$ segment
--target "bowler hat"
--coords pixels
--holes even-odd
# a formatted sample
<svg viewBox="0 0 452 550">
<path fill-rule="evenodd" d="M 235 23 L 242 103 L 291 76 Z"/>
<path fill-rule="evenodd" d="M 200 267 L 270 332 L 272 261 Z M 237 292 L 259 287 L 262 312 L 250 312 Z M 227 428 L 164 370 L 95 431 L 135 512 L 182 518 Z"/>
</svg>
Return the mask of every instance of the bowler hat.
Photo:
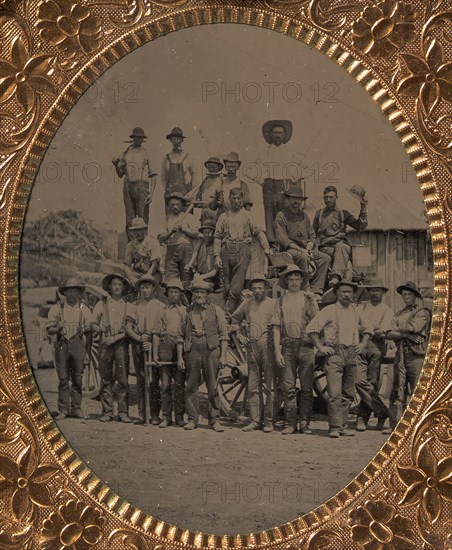
<svg viewBox="0 0 452 550">
<path fill-rule="evenodd" d="M 66 288 L 67 289 L 71 288 L 75 288 L 81 291 L 82 293 L 85 289 L 85 285 L 79 281 L 79 280 L 74 277 L 69 277 L 63 284 L 59 286 L 58 290 L 59 294 L 64 295 L 65 295 Z"/>
<path fill-rule="evenodd" d="M 239 154 L 236 152 L 231 152 L 227 154 L 223 160 L 224 163 L 228 162 L 232 162 L 236 163 L 240 166 L 242 163 L 239 158 Z"/>
<path fill-rule="evenodd" d="M 274 127 L 279 126 L 284 128 L 285 132 L 285 138 L 283 143 L 287 143 L 291 139 L 292 135 L 293 127 L 292 122 L 288 120 L 270 120 L 263 124 L 262 129 L 263 136 L 267 143 L 272 144 L 271 132 Z"/>
<path fill-rule="evenodd" d="M 201 226 L 199 227 L 199 231 L 201 231 L 204 229 L 208 229 L 215 230 L 216 226 L 216 221 L 212 219 L 205 219 Z"/>
<path fill-rule="evenodd" d="M 363 286 L 368 289 L 376 288 L 380 288 L 384 290 L 386 293 L 389 289 L 384 285 L 382 278 L 376 278 L 371 280 L 370 279 L 369 283 L 365 283 Z"/>
<path fill-rule="evenodd" d="M 184 291 L 185 290 L 183 285 L 181 281 L 178 279 L 170 279 L 166 284 L 166 291 L 171 288 L 176 288 L 180 290 L 180 291 Z"/>
<path fill-rule="evenodd" d="M 123 282 L 124 286 L 124 294 L 127 294 L 131 289 L 131 285 L 129 281 L 126 277 L 121 274 L 116 273 L 113 273 L 106 275 L 102 281 L 102 287 L 105 291 L 109 292 L 110 290 L 110 285 L 112 281 L 112 280 L 116 278 L 121 280 Z"/>
<path fill-rule="evenodd" d="M 270 285 L 270 284 L 264 273 L 256 273 L 250 280 L 248 284 L 248 288 L 251 289 L 252 284 L 255 282 L 264 282 L 267 287 L 271 286 Z"/>
<path fill-rule="evenodd" d="M 278 283 L 281 288 L 287 290 L 287 287 L 288 288 L 286 279 L 289 274 L 294 273 L 300 273 L 304 279 L 308 279 L 309 278 L 309 274 L 302 270 L 295 264 L 289 264 L 285 270 L 280 275 Z"/>
<path fill-rule="evenodd" d="M 153 276 L 148 274 L 144 274 L 140 279 L 139 278 L 135 284 L 135 287 L 138 291 L 142 283 L 149 282 L 153 284 L 155 287 L 158 283 L 158 282 Z"/>
<path fill-rule="evenodd" d="M 194 279 L 191 284 L 188 290 L 192 293 L 196 290 L 205 290 L 210 293 L 214 290 L 213 289 L 211 285 L 205 281 L 198 279 Z"/>
<path fill-rule="evenodd" d="M 354 185 L 350 188 L 346 188 L 346 192 L 347 191 L 360 200 L 364 199 L 366 192 L 365 188 L 360 185 Z"/>
<path fill-rule="evenodd" d="M 147 137 L 144 132 L 144 130 L 140 127 L 135 127 L 129 137 L 131 138 L 136 137 L 140 137 L 147 138 Z"/>
<path fill-rule="evenodd" d="M 221 171 L 223 168 L 223 164 L 218 157 L 211 156 L 208 160 L 204 162 L 204 165 L 206 168 L 209 163 L 213 163 L 217 164 L 219 168 L 218 171 Z"/>
<path fill-rule="evenodd" d="M 409 281 L 402 285 L 398 286 L 396 290 L 400 295 L 403 290 L 407 290 L 411 292 L 417 296 L 418 298 L 422 298 L 422 296 L 417 287 L 415 283 L 411 281 Z"/>
<path fill-rule="evenodd" d="M 167 196 L 165 200 L 166 203 L 168 204 L 171 199 L 177 199 L 185 203 L 189 202 L 189 199 L 186 198 L 185 195 L 179 192 L 173 192 Z"/>
<path fill-rule="evenodd" d="M 187 137 L 183 135 L 183 132 L 181 128 L 179 127 L 174 127 L 171 131 L 166 137 L 166 139 L 170 139 L 173 137 L 180 137 L 184 139 Z"/>
<path fill-rule="evenodd" d="M 346 286 L 350 287 L 355 291 L 357 290 L 358 286 L 356 283 L 350 280 L 346 279 L 342 279 L 335 283 L 332 289 L 335 294 L 340 286 Z"/>
<path fill-rule="evenodd" d="M 128 229 L 133 230 L 146 229 L 149 227 L 146 223 L 143 218 L 137 217 L 132 219 L 131 224 Z"/>
</svg>

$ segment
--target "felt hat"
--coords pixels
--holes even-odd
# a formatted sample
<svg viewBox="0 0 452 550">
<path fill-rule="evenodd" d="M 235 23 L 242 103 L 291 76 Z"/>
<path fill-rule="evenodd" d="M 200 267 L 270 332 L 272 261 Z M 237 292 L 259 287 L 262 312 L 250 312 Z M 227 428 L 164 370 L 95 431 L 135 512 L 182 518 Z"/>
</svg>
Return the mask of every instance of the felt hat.
<svg viewBox="0 0 452 550">
<path fill-rule="evenodd" d="M 65 295 L 65 291 L 70 288 L 75 288 L 82 292 L 85 290 L 85 285 L 78 280 L 78 279 L 74 277 L 69 277 L 63 284 L 59 286 L 58 290 L 59 294 L 64 295 Z"/>
<path fill-rule="evenodd" d="M 141 278 L 135 283 L 135 287 L 138 291 L 139 290 L 142 283 L 149 282 L 153 284 L 155 286 L 157 286 L 158 282 L 153 276 L 148 274 L 145 274 L 141 276 Z"/>
<path fill-rule="evenodd" d="M 288 288 L 286 279 L 289 274 L 294 273 L 300 273 L 304 279 L 309 278 L 309 274 L 308 274 L 302 270 L 295 264 L 289 264 L 284 271 L 280 275 L 278 283 L 281 288 L 287 290 L 287 287 Z"/>
<path fill-rule="evenodd" d="M 374 278 L 376 279 L 371 279 L 369 282 L 364 284 L 363 286 L 368 289 L 376 288 L 380 288 L 384 290 L 386 293 L 389 289 L 389 288 L 385 286 L 382 279 L 380 278 Z"/>
<path fill-rule="evenodd" d="M 283 192 L 284 195 L 289 198 L 297 198 L 301 200 L 304 200 L 308 198 L 308 197 L 304 195 L 303 191 L 299 188 L 297 187 Z"/>
<path fill-rule="evenodd" d="M 179 127 L 174 127 L 171 131 L 166 137 L 168 140 L 172 138 L 173 137 L 180 137 L 184 139 L 187 137 L 183 135 L 183 132 L 181 128 Z"/>
<path fill-rule="evenodd" d="M 360 185 L 354 185 L 350 188 L 346 188 L 346 190 L 356 198 L 360 200 L 360 201 L 365 198 L 366 192 L 365 188 Z"/>
<path fill-rule="evenodd" d="M 396 290 L 400 295 L 403 290 L 407 290 L 410 291 L 414 294 L 419 298 L 423 298 L 417 287 L 415 283 L 411 281 L 409 281 L 402 285 L 398 286 Z"/>
<path fill-rule="evenodd" d="M 239 154 L 236 152 L 231 152 L 227 154 L 223 160 L 224 163 L 228 162 L 232 162 L 236 163 L 240 166 L 242 163 L 239 158 Z"/>
<path fill-rule="evenodd" d="M 352 281 L 347 279 L 343 279 L 337 282 L 336 282 L 332 288 L 333 292 L 336 293 L 338 288 L 341 286 L 346 286 L 350 287 L 355 291 L 357 290 L 358 286 L 355 282 Z"/>
<path fill-rule="evenodd" d="M 130 230 L 135 230 L 146 229 L 149 227 L 146 223 L 143 218 L 137 217 L 132 219 L 130 226 L 127 228 Z"/>
<path fill-rule="evenodd" d="M 131 138 L 136 137 L 140 137 L 147 138 L 147 137 L 144 132 L 144 130 L 140 127 L 135 127 L 129 137 Z"/>
<path fill-rule="evenodd" d="M 210 158 L 204 162 L 204 166 L 207 167 L 208 164 L 211 163 L 217 164 L 219 168 L 218 171 L 218 172 L 222 170 L 223 168 L 223 164 L 218 157 L 212 156 Z"/>
<path fill-rule="evenodd" d="M 199 227 L 199 231 L 201 231 L 204 229 L 210 229 L 215 230 L 216 226 L 216 221 L 212 219 L 205 219 L 201 226 Z"/>
<path fill-rule="evenodd" d="M 102 287 L 105 291 L 109 292 L 110 290 L 110 285 L 112 281 L 112 280 L 116 278 L 121 280 L 123 282 L 124 286 L 124 294 L 127 294 L 131 289 L 131 285 L 129 281 L 126 277 L 121 274 L 117 273 L 112 273 L 105 276 L 102 281 Z"/>
<path fill-rule="evenodd" d="M 208 283 L 202 280 L 197 279 L 199 280 L 194 279 L 191 284 L 188 290 L 192 293 L 196 290 L 205 290 L 210 293 L 214 290 L 213 289 L 212 286 Z"/>
<path fill-rule="evenodd" d="M 170 280 L 166 283 L 166 287 L 165 292 L 169 289 L 172 288 L 176 288 L 180 290 L 180 291 L 184 291 L 185 289 L 181 281 L 180 280 L 175 278 Z"/>
<path fill-rule="evenodd" d="M 165 200 L 166 204 L 168 204 L 169 203 L 171 199 L 178 199 L 184 203 L 190 202 L 189 201 L 183 193 L 179 192 L 173 192 L 168 195 Z"/>
<path fill-rule="evenodd" d="M 293 126 L 291 121 L 287 120 L 269 120 L 263 124 L 262 129 L 263 136 L 267 143 L 272 144 L 271 131 L 275 126 L 279 126 L 284 128 L 285 132 L 285 138 L 283 143 L 287 143 L 291 139 L 293 130 Z"/>
<path fill-rule="evenodd" d="M 271 286 L 270 285 L 270 284 L 264 273 L 256 273 L 250 280 L 248 284 L 248 287 L 250 290 L 253 283 L 254 282 L 264 282 L 267 287 Z"/>
</svg>

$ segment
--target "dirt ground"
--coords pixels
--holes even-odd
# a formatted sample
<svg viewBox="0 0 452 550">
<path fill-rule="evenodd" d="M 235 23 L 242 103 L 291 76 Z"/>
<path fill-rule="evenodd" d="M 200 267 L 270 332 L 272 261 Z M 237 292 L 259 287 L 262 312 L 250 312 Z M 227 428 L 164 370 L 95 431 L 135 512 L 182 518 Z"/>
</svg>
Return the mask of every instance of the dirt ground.
<svg viewBox="0 0 452 550">
<path fill-rule="evenodd" d="M 283 436 L 279 430 L 269 434 L 261 432 L 243 433 L 240 425 L 224 421 L 225 433 L 217 433 L 208 428 L 206 417 L 202 419 L 200 427 L 191 433 L 174 426 L 164 430 L 154 426 L 123 424 L 119 422 L 102 423 L 98 421 L 101 411 L 99 400 L 84 399 L 83 411 L 86 420 L 69 419 L 59 422 L 59 427 L 73 448 L 95 473 L 115 491 L 134 505 L 159 518 L 183 528 L 219 534 L 243 533 L 263 530 L 292 520 L 313 509 L 332 496 L 355 477 L 384 443 L 386 437 L 373 430 L 334 440 L 328 437 L 326 417 L 319 415 L 312 421 L 313 435 L 301 435 Z M 35 374 L 38 385 L 50 411 L 57 410 L 57 376 L 54 369 L 39 369 Z M 134 394 L 134 378 L 130 377 L 132 393 L 130 415 L 137 416 Z"/>
</svg>

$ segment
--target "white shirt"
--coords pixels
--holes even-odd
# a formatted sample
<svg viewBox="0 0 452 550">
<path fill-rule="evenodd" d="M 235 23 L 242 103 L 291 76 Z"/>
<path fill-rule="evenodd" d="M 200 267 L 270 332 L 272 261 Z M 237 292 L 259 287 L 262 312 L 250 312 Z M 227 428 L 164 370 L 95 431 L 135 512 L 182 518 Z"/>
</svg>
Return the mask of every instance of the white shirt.
<svg viewBox="0 0 452 550">
<path fill-rule="evenodd" d="M 268 145 L 261 156 L 258 160 L 258 165 L 257 169 L 258 175 L 258 179 L 262 184 L 265 179 L 286 180 L 296 181 L 302 179 L 302 156 L 294 151 L 292 146 L 288 143 L 277 146 L 272 144 Z"/>
<path fill-rule="evenodd" d="M 135 182 L 147 180 L 153 176 L 157 175 L 157 173 L 151 166 L 147 150 L 143 146 L 135 147 L 130 146 L 123 154 L 120 159 L 123 162 L 125 174 L 125 178 L 130 182 Z"/>
</svg>

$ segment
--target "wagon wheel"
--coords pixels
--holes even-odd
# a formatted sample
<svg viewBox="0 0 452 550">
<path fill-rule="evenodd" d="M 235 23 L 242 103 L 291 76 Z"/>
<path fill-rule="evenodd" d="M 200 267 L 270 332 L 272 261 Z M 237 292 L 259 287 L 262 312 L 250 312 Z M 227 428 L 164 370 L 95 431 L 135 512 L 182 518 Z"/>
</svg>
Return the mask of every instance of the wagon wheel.
<svg viewBox="0 0 452 550">
<path fill-rule="evenodd" d="M 229 345 L 227 351 L 227 365 L 219 371 L 218 375 L 217 384 L 219 400 L 222 411 L 232 420 L 241 422 L 249 419 L 246 415 L 247 410 L 248 386 L 248 369 L 244 354 L 235 336 L 231 337 L 232 344 Z"/>
<path fill-rule="evenodd" d="M 82 383 L 82 395 L 89 398 L 94 398 L 98 396 L 100 389 L 100 375 L 98 366 L 99 338 L 98 336 L 93 336 L 92 345 L 89 357 L 89 362 L 84 369 Z"/>
</svg>

